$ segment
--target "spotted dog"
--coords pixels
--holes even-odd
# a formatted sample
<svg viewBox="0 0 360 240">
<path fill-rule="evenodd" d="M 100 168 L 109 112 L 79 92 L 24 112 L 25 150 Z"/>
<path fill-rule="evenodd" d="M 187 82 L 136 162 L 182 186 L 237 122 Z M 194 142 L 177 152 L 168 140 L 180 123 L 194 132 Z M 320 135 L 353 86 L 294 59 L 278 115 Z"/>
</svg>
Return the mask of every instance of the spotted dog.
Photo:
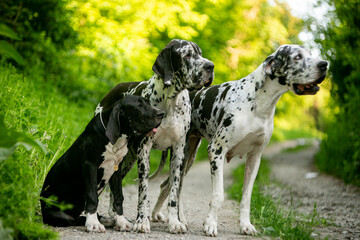
<svg viewBox="0 0 360 240">
<path fill-rule="evenodd" d="M 147 134 L 151 135 L 155 133 L 164 115 L 163 111 L 152 107 L 146 100 L 138 96 L 128 96 L 121 100 L 117 101 L 114 106 L 99 114 L 92 119 L 83 132 L 72 145 L 60 158 L 50 170 L 46 177 L 41 193 L 41 205 L 43 220 L 44 223 L 54 226 L 69 226 L 85 224 L 87 230 L 91 232 L 105 232 L 105 227 L 99 221 L 97 216 L 98 198 L 107 183 L 110 181 L 110 187 L 116 194 L 117 188 L 117 184 L 111 176 L 117 171 L 118 166 L 128 151 L 128 142 L 135 141 L 142 138 Z M 66 210 L 60 209 L 58 203 L 71 204 L 71 208 Z M 122 222 L 124 217 L 118 216 L 115 222 Z M 82 217 L 78 217 L 85 210 L 86 220 Z"/>
<path fill-rule="evenodd" d="M 256 230 L 250 222 L 250 203 L 253 186 L 258 170 L 262 153 L 272 136 L 275 107 L 282 94 L 291 91 L 298 95 L 313 95 L 319 91 L 319 85 L 326 77 L 328 62 L 312 57 L 309 51 L 298 45 L 282 45 L 259 66 L 254 72 L 242 79 L 228 82 L 190 93 L 192 104 L 192 121 L 186 148 L 186 166 L 181 176 L 185 175 L 191 166 L 202 138 L 209 140 L 208 153 L 210 163 L 212 186 L 212 194 L 209 211 L 203 225 L 203 230 L 207 236 L 217 236 L 217 213 L 221 206 L 224 199 L 223 180 L 223 166 L 225 158 L 228 163 L 235 155 L 246 159 L 245 175 L 242 198 L 240 204 L 240 234 L 255 234 Z M 152 214 L 159 214 L 163 202 L 171 186 L 168 179 L 162 184 L 160 196 Z M 164 166 L 162 162 L 160 167 Z"/>
<path fill-rule="evenodd" d="M 171 159 L 170 168 L 173 174 L 169 180 L 171 183 L 171 188 L 168 207 L 169 213 L 169 232 L 176 233 L 186 232 L 186 222 L 181 222 L 178 215 L 179 210 L 178 201 L 179 192 L 181 185 L 180 174 L 184 159 L 184 148 L 186 141 L 186 134 L 190 127 L 191 115 L 191 106 L 188 89 L 190 90 L 199 89 L 204 86 L 209 86 L 213 80 L 213 74 L 214 64 L 202 56 L 201 50 L 195 43 L 182 40 L 172 40 L 160 53 L 153 66 L 153 70 L 155 73 L 150 80 L 142 82 L 120 83 L 109 92 L 99 104 L 99 108 L 106 109 L 111 106 L 114 102 L 126 95 L 138 95 L 148 99 L 151 105 L 164 111 L 166 115 L 154 136 L 145 137 L 134 151 L 130 151 L 120 166 L 121 170 L 116 175 L 120 183 L 125 175 L 131 168 L 136 160 L 138 164 L 139 193 L 138 198 L 138 215 L 132 230 L 139 232 L 150 232 L 149 213 L 148 186 L 149 164 L 149 156 L 151 148 L 165 151 L 170 148 L 173 154 Z M 122 216 L 123 212 L 122 204 L 123 200 L 121 184 L 119 184 L 121 194 L 115 195 L 111 211 L 115 211 L 117 215 Z M 124 222 L 119 230 L 130 230 L 131 222 Z M 159 215 L 153 216 L 155 221 L 165 221 L 165 217 L 159 213 Z"/>
</svg>

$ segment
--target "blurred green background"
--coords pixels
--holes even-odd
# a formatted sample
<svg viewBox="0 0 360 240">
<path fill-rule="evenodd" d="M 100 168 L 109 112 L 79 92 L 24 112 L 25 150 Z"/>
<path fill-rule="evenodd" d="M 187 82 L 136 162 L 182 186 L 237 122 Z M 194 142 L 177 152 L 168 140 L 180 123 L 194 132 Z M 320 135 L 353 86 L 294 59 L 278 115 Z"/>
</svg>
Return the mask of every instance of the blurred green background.
<svg viewBox="0 0 360 240">
<path fill-rule="evenodd" d="M 148 80 L 153 74 L 151 68 L 158 53 L 173 37 L 194 41 L 201 47 L 204 56 L 215 63 L 215 84 L 242 78 L 254 70 L 270 54 L 282 44 L 304 44 L 299 39 L 299 33 L 306 32 L 312 36 L 312 44 L 306 44 L 316 47 L 330 63 L 329 77 L 321 86 L 321 91 L 315 96 L 298 97 L 290 93 L 285 94 L 278 103 L 275 118 L 275 128 L 272 141 L 279 141 L 296 138 L 314 137 L 322 139 L 321 150 L 315 159 L 319 168 L 360 186 L 360 133 L 358 128 L 360 103 L 360 90 L 359 70 L 360 62 L 359 1 L 331 0 L 315 2 L 313 7 L 326 5 L 328 9 L 321 23 L 311 16 L 301 19 L 293 16 L 286 2 L 275 0 L 171 0 L 124 1 L 75 0 L 1 0 L 0 5 L 0 220 L 0 239 L 47 239 L 56 237 L 55 232 L 43 227 L 39 213 L 39 193 L 47 171 L 83 130 L 93 115 L 96 105 L 111 88 L 120 82 Z M 152 172 L 156 167 L 160 152 L 152 151 Z M 197 158 L 206 158 L 206 147 L 202 145 Z M 125 182 L 131 182 L 136 175 L 136 169 Z"/>
</svg>

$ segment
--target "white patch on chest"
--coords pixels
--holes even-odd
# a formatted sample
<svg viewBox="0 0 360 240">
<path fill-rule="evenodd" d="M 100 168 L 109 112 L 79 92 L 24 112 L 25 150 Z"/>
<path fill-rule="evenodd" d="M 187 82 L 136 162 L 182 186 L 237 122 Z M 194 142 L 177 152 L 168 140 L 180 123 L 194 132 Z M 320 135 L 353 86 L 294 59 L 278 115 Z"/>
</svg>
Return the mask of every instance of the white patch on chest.
<svg viewBox="0 0 360 240">
<path fill-rule="evenodd" d="M 178 142 L 181 137 L 185 136 L 186 133 L 190 125 L 191 117 L 191 108 L 189 96 L 187 91 L 182 91 L 170 103 L 165 109 L 167 116 L 162 121 L 161 125 L 158 127 L 157 132 L 154 137 L 154 141 L 153 148 L 164 151 L 164 150 Z"/>
<path fill-rule="evenodd" d="M 104 158 L 104 160 L 99 167 L 104 169 L 102 180 L 106 183 L 100 189 L 100 183 L 98 186 L 98 193 L 100 193 L 103 189 L 105 185 L 106 185 L 113 174 L 118 168 L 119 165 L 127 153 L 128 151 L 127 144 L 128 140 L 126 135 L 122 135 L 116 142 L 114 145 L 109 142 L 106 146 L 106 150 L 102 155 Z"/>
</svg>

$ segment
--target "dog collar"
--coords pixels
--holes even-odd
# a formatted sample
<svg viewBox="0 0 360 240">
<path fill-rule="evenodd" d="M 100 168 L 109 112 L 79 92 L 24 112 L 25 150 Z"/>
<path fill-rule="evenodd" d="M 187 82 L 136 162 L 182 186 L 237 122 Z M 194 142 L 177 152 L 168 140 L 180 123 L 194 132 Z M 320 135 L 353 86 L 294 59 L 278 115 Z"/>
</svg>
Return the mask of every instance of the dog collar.
<svg viewBox="0 0 360 240">
<path fill-rule="evenodd" d="M 107 129 L 103 121 L 102 116 L 102 111 L 99 112 L 100 116 L 100 119 L 101 123 L 105 130 L 106 132 Z"/>
</svg>

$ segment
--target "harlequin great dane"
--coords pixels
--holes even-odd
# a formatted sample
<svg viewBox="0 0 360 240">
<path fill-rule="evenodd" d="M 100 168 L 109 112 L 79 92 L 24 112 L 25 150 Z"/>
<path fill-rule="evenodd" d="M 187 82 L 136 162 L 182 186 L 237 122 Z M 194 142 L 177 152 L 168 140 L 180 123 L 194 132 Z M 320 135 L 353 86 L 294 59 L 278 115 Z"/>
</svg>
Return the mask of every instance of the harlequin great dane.
<svg viewBox="0 0 360 240">
<path fill-rule="evenodd" d="M 204 86 L 209 86 L 213 80 L 213 74 L 214 64 L 210 61 L 202 57 L 202 53 L 199 47 L 195 43 L 182 40 L 173 40 L 163 49 L 157 58 L 153 66 L 154 75 L 150 80 L 142 82 L 120 83 L 109 92 L 100 103 L 98 107 L 98 112 L 109 107 L 116 101 L 126 95 L 132 94 L 141 96 L 149 100 L 150 104 L 155 107 L 164 110 L 166 115 L 154 136 L 146 137 L 140 142 L 136 150 L 130 151 L 120 166 L 121 170 L 115 176 L 120 183 L 125 175 L 131 168 L 137 159 L 138 165 L 139 192 L 138 199 L 138 213 L 136 221 L 133 227 L 133 231 L 144 232 L 150 232 L 148 190 L 149 156 L 151 148 L 166 151 L 169 147 L 173 154 L 171 160 L 170 168 L 172 173 L 170 180 L 171 184 L 171 189 L 168 208 L 169 212 L 169 230 L 173 233 L 177 233 L 186 232 L 186 225 L 179 220 L 179 212 L 178 199 L 181 183 L 180 173 L 183 166 L 184 156 L 183 150 L 186 142 L 186 134 L 190 127 L 191 115 L 191 106 L 188 89 L 190 90 L 199 89 Z M 123 216 L 123 211 L 122 205 L 123 199 L 121 185 L 119 183 L 120 193 L 114 196 L 113 209 L 118 216 Z M 126 221 L 119 226 L 120 230 L 130 230 L 131 226 L 130 222 Z M 163 215 L 155 216 L 157 220 L 164 220 Z"/>
<path fill-rule="evenodd" d="M 41 205 L 43 220 L 44 223 L 54 226 L 62 226 L 85 225 L 87 230 L 91 232 L 105 232 L 105 228 L 99 221 L 97 216 L 98 198 L 107 183 L 110 181 L 110 188 L 116 192 L 117 190 L 117 184 L 112 177 L 113 173 L 117 171 L 118 166 L 128 151 L 128 142 L 137 141 L 147 134 L 154 134 L 162 119 L 165 113 L 161 110 L 153 108 L 146 100 L 138 96 L 128 96 L 115 103 L 114 107 L 109 109 L 94 117 L 87 126 L 83 132 L 72 145 L 60 158 L 50 170 L 46 177 L 41 193 Z M 58 203 L 69 204 L 73 205 L 70 209 L 64 210 L 59 207 Z M 85 210 L 86 216 L 86 220 L 82 217 L 78 217 Z M 118 217 L 115 222 L 122 222 L 124 218 Z"/>
<path fill-rule="evenodd" d="M 250 222 L 250 203 L 253 186 L 258 170 L 262 153 L 269 142 L 272 134 L 275 109 L 276 104 L 284 92 L 291 91 L 298 95 L 314 95 L 320 90 L 318 86 L 324 79 L 327 72 L 328 62 L 312 57 L 304 47 L 296 45 L 283 45 L 274 53 L 267 58 L 254 72 L 242 79 L 228 82 L 190 93 L 192 104 L 192 121 L 186 147 L 186 166 L 182 175 L 186 174 L 193 162 L 198 148 L 203 137 L 209 141 L 208 154 L 210 163 L 212 186 L 212 194 L 209 211 L 203 226 L 203 231 L 210 236 L 217 236 L 217 213 L 221 206 L 224 199 L 223 180 L 223 164 L 225 159 L 229 162 L 235 155 L 246 159 L 245 175 L 242 198 L 240 204 L 240 234 L 255 234 L 256 230 Z M 156 216 L 160 214 L 161 206 L 171 186 L 168 179 L 163 182 L 160 195 L 152 214 Z M 164 165 L 162 160 L 160 168 Z"/>
</svg>

